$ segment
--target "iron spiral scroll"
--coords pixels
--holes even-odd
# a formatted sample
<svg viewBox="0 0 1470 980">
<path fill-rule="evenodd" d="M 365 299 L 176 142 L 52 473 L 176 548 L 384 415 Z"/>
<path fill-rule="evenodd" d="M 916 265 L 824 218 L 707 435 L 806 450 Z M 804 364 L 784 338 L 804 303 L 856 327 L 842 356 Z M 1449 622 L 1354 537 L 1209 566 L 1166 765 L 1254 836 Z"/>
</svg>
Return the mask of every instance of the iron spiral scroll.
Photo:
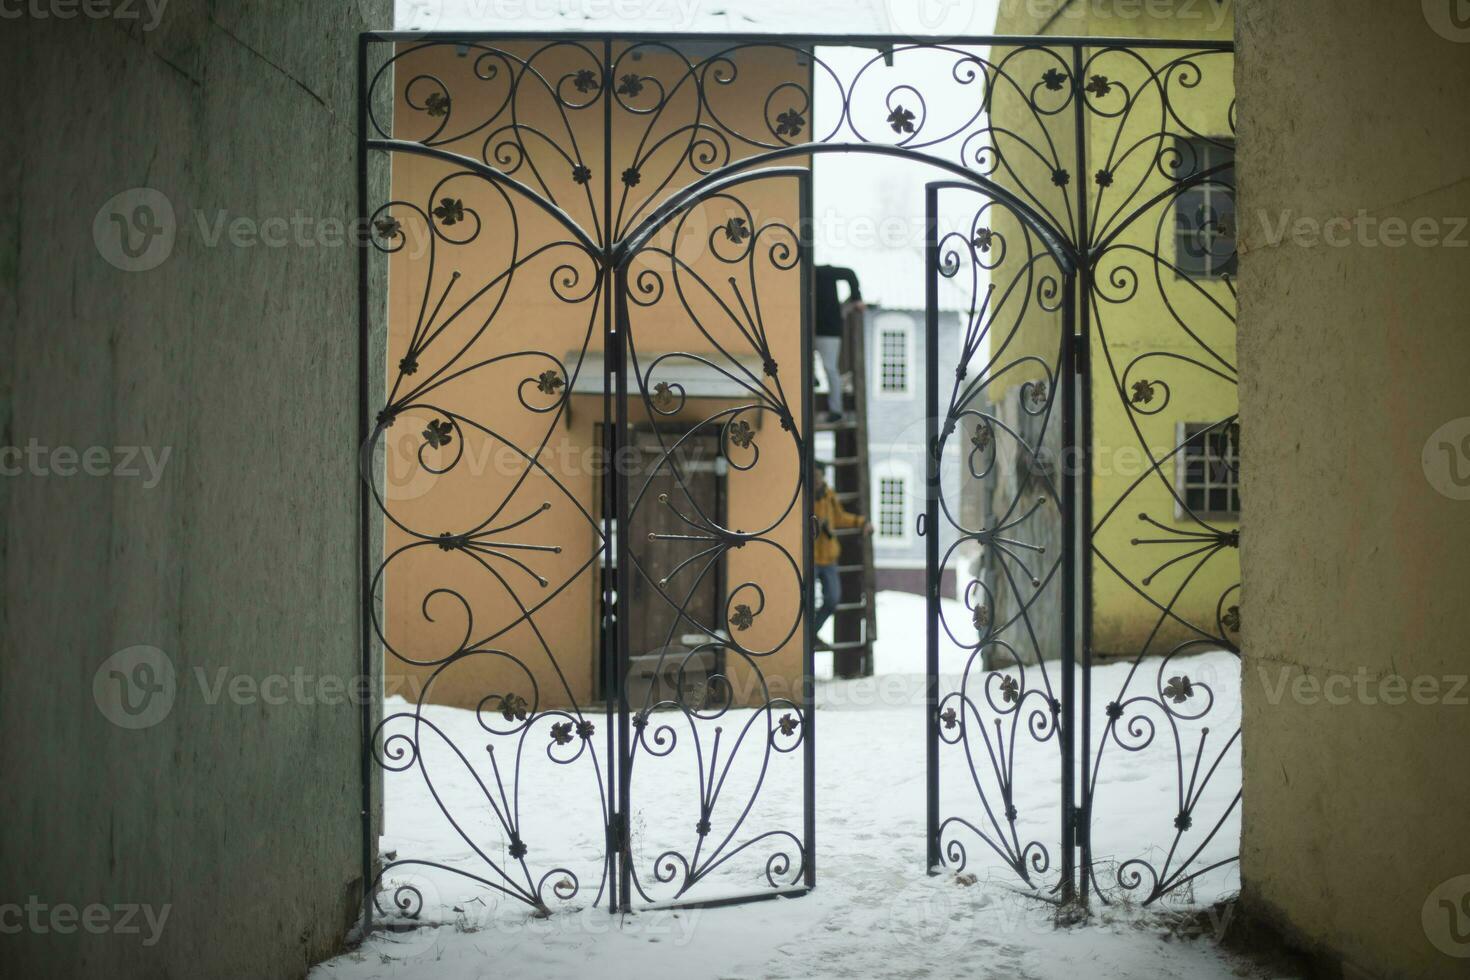
<svg viewBox="0 0 1470 980">
<path fill-rule="evenodd" d="M 1200 146 L 1229 146 L 1235 128 L 1229 45 L 1150 42 L 923 43 L 900 38 L 841 52 L 796 39 L 682 40 L 369 36 L 361 153 L 432 167 L 433 182 L 365 205 L 373 256 L 414 252 L 413 302 L 396 308 L 406 330 L 364 435 L 365 502 L 388 536 L 365 582 L 369 631 L 390 663 L 419 671 L 421 686 L 403 707 L 371 725 L 365 751 L 382 772 L 416 775 L 465 852 L 454 863 L 410 857 L 371 870 L 380 913 L 419 915 L 424 899 L 405 874 L 453 875 L 534 909 L 696 899 L 725 874 L 778 891 L 812 881 L 810 692 L 773 689 L 767 666 L 795 646 L 811 654 L 801 613 L 773 626 L 778 598 L 810 591 L 803 517 L 810 455 L 807 369 L 789 319 L 768 322 L 761 301 L 803 279 L 807 230 L 754 205 L 763 185 L 794 193 L 807 158 L 830 151 L 886 154 L 936 166 L 980 193 L 967 225 L 938 243 L 939 275 L 970 287 L 962 360 L 941 399 L 936 453 L 959 456 L 965 480 L 984 485 L 999 465 L 1024 465 L 1027 482 L 983 525 L 967 519 L 954 486 L 940 492 L 944 569 L 977 546 L 995 553 L 1002 576 L 962 591 L 963 622 L 940 617 L 939 630 L 962 653 L 957 686 L 935 707 L 931 736 L 964 767 L 970 810 L 948 813 L 939 832 L 945 862 L 963 869 L 977 842 L 1032 888 L 1055 895 L 1066 867 L 1060 841 L 1030 829 L 1016 792 L 1034 773 L 1017 768 L 1016 745 L 1032 744 L 1060 765 L 1064 741 L 1083 749 L 1079 801 L 1088 828 L 1109 820 L 1104 758 L 1169 753 L 1178 789 L 1157 854 L 1093 854 L 1097 833 L 1081 834 L 1081 880 L 1106 900 L 1158 901 L 1234 859 L 1215 852 L 1240 799 L 1220 799 L 1211 781 L 1239 740 L 1207 732 L 1220 683 L 1175 668 L 1200 649 L 1238 649 L 1238 583 L 1219 593 L 1210 622 L 1184 612 L 1196 574 L 1177 584 L 1175 571 L 1233 561 L 1239 530 L 1191 510 L 1146 515 L 1121 549 L 1110 530 L 1132 517 L 1129 501 L 1169 481 L 1175 452 L 1153 452 L 1147 421 L 1204 385 L 1233 387 L 1233 296 L 1185 277 L 1169 255 L 1181 198 L 1209 185 L 1233 195 L 1231 172 L 1198 159 Z M 1086 692 L 1069 699 L 1037 603 L 1061 587 L 1063 552 L 1034 529 L 1064 520 L 1065 321 L 1084 333 L 1094 413 L 1120 408 L 1147 461 L 1137 479 L 1110 498 L 1098 493 L 1087 536 L 1098 578 L 1112 576 L 1153 609 L 1159 622 L 1116 690 L 1099 691 L 1097 724 Z M 728 657 L 697 692 L 622 701 L 626 650 L 611 649 L 610 695 L 597 707 L 566 671 L 586 650 L 555 650 L 539 628 L 564 596 L 587 587 L 615 607 L 620 589 L 602 580 L 607 569 L 664 597 L 678 632 L 701 637 L 663 663 L 676 676 L 716 649 Z M 567 481 L 546 459 L 578 393 L 599 387 L 608 410 L 655 433 L 666 493 L 650 493 L 651 473 L 612 489 Z M 405 431 L 421 437 L 404 462 L 428 481 L 467 479 L 488 444 L 513 461 L 473 513 L 437 523 L 380 489 L 377 474 Z M 767 512 L 733 527 L 682 491 L 681 448 L 712 433 L 734 475 L 774 473 Z M 534 766 L 555 766 L 554 803 L 604 828 L 592 857 L 551 854 L 523 786 Z M 478 693 L 475 743 L 456 742 L 432 710 L 432 692 L 491 663 L 512 681 Z M 620 529 L 655 507 L 676 515 L 687 555 L 657 568 Z M 689 815 L 675 830 L 635 824 L 639 786 L 672 778 L 687 781 Z M 770 554 L 761 574 L 732 578 L 717 616 L 692 615 L 687 596 L 715 569 L 760 550 Z M 1125 356 L 1133 310 L 1144 300 L 1162 306 L 1178 340 Z M 392 581 L 432 559 L 437 570 L 408 615 L 383 613 Z M 739 393 L 708 410 L 683 387 L 691 366 Z M 453 812 L 440 788 L 454 778 L 475 785 L 476 813 Z M 549 314 L 531 340 L 509 328 L 529 295 Z M 802 806 L 786 807 L 767 781 L 778 773 L 803 785 Z M 680 344 L 643 340 L 653 316 L 678 325 Z M 1211 416 L 1198 438 L 1240 431 L 1232 410 Z M 1057 326 L 1046 347 L 1023 343 L 1035 319 Z M 486 589 L 508 602 L 509 617 L 485 614 Z M 479 391 L 505 391 L 504 405 L 488 412 Z"/>
</svg>

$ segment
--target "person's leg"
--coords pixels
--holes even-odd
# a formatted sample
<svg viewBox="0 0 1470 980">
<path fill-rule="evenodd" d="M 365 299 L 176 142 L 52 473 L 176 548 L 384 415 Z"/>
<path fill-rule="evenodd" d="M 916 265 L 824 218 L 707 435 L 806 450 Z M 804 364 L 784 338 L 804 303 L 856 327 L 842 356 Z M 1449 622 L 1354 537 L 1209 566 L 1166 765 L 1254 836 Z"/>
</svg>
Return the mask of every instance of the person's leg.
<svg viewBox="0 0 1470 980">
<path fill-rule="evenodd" d="M 828 381 L 829 389 L 827 395 L 827 409 L 829 413 L 841 414 L 843 409 L 843 390 L 840 369 L 840 356 L 842 341 L 840 337 L 817 336 L 815 340 L 817 351 L 821 358 Z"/>
<path fill-rule="evenodd" d="M 821 597 L 814 614 L 814 632 L 820 630 L 841 600 L 841 592 L 840 575 L 836 564 L 814 566 L 817 581 L 821 589 Z"/>
</svg>

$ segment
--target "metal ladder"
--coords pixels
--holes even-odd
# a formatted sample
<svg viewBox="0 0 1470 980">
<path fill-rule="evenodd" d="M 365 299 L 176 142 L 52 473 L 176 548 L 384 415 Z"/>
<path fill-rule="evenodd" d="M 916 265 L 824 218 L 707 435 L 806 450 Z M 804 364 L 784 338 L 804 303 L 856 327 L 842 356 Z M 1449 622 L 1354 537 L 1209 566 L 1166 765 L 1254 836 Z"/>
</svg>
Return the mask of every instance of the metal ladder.
<svg viewBox="0 0 1470 980">
<path fill-rule="evenodd" d="M 868 447 L 864 313 L 852 310 L 845 319 L 840 373 L 852 381 L 844 386 L 844 416 L 838 423 L 816 422 L 815 431 L 834 433 L 835 452 L 833 458 L 817 462 L 831 467 L 832 486 L 843 506 L 872 520 Z M 876 637 L 875 581 L 872 538 L 857 528 L 833 530 L 841 549 L 838 564 L 844 600 L 833 613 L 833 659 L 835 676 L 845 678 L 872 676 L 874 669 L 872 648 Z"/>
</svg>

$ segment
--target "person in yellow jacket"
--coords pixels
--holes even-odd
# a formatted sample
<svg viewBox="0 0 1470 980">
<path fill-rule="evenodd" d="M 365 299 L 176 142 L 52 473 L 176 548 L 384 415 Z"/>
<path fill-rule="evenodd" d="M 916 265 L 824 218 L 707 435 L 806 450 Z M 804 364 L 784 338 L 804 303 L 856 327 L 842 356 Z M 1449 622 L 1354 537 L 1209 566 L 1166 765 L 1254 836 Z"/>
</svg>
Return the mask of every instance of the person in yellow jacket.
<svg viewBox="0 0 1470 980">
<path fill-rule="evenodd" d="M 821 628 L 841 601 L 841 583 L 837 565 L 840 553 L 840 543 L 832 532 L 836 529 L 862 527 L 866 534 L 873 534 L 873 526 L 865 517 L 847 511 L 826 481 L 824 472 L 820 468 L 815 471 L 813 512 L 818 522 L 818 532 L 813 548 L 814 569 L 822 594 L 814 615 L 814 631 Z"/>
</svg>

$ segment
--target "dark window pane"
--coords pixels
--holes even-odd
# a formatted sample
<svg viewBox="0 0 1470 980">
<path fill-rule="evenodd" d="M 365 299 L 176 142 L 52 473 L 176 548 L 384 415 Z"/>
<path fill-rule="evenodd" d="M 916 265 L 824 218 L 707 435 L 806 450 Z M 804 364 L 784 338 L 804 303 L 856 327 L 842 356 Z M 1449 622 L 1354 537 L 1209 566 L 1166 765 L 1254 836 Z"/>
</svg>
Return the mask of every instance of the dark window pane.
<svg viewBox="0 0 1470 980">
<path fill-rule="evenodd" d="M 1217 278 L 1235 271 L 1237 222 L 1234 198 L 1234 174 L 1232 166 L 1177 194 L 1175 201 L 1175 263 L 1180 274 L 1192 278 Z M 1233 162 L 1233 145 L 1221 145 L 1207 140 L 1182 138 L 1177 141 L 1178 161 L 1173 173 L 1177 180 Z"/>
</svg>

